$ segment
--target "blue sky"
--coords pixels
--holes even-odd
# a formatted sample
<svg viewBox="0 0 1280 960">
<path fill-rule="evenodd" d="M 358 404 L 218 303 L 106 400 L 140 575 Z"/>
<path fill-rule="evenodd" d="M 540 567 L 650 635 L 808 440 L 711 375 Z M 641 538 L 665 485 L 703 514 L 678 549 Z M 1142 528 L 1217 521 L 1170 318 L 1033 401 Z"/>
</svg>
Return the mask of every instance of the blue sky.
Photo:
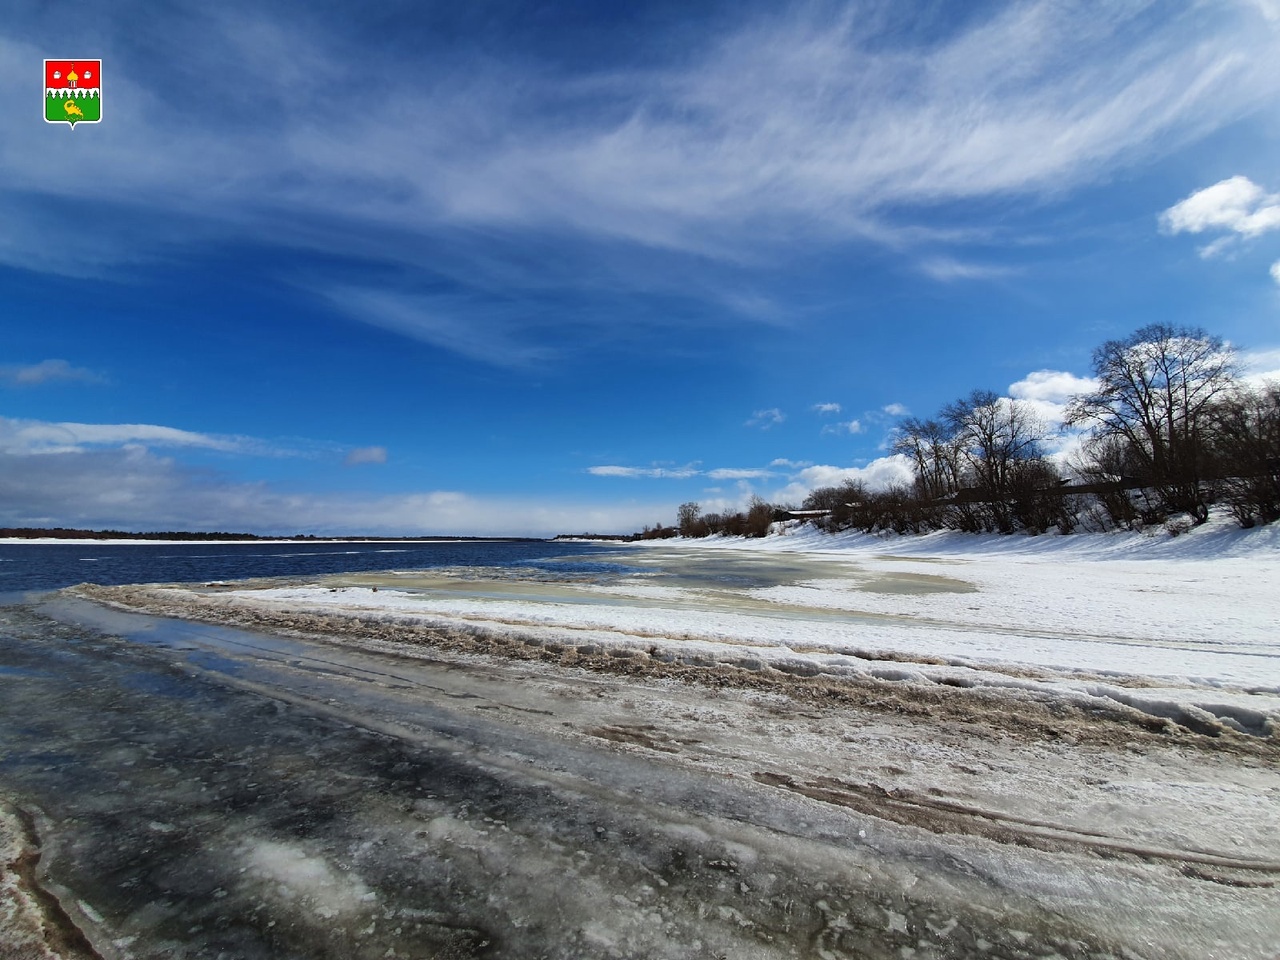
<svg viewBox="0 0 1280 960">
<path fill-rule="evenodd" d="M 394 534 L 625 531 L 672 517 L 680 501 L 731 508 L 754 494 L 798 503 L 808 489 L 854 476 L 881 485 L 904 475 L 885 444 L 903 412 L 926 415 L 978 386 L 1037 401 L 1049 417 L 1086 379 L 1093 347 L 1156 320 L 1202 326 L 1238 345 L 1254 372 L 1280 366 L 1280 0 L 1161 3 L 660 3 L 106 4 L 75 7 L 16 0 L 0 24 L 0 524 Z M 43 58 L 102 58 L 103 122 L 69 129 L 41 118 Z"/>
</svg>

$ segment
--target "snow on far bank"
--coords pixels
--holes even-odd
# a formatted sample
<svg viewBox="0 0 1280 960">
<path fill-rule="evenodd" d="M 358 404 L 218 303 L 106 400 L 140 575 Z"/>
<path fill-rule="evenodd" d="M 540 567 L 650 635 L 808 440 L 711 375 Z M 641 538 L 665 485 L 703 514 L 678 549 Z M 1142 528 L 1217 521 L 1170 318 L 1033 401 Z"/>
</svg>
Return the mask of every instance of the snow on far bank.
<svg viewBox="0 0 1280 960">
<path fill-rule="evenodd" d="M 1139 531 L 1031 535 L 974 534 L 947 530 L 915 535 L 869 534 L 856 531 L 828 534 L 796 521 L 775 525 L 770 535 L 761 539 L 722 537 L 638 542 L 640 546 L 661 548 L 664 544 L 703 544 L 712 548 L 847 554 L 851 551 L 916 556 L 999 556 L 1031 559 L 1116 560 L 1178 560 L 1280 557 L 1280 523 L 1243 530 L 1227 516 L 1216 516 L 1206 523 L 1174 536 L 1162 525 Z"/>
</svg>

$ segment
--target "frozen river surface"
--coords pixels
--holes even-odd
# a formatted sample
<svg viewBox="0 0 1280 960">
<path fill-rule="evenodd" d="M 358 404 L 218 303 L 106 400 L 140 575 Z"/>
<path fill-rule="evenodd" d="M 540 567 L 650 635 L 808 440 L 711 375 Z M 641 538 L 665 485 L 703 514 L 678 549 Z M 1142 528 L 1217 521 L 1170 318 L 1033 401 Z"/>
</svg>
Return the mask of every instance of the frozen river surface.
<svg viewBox="0 0 1280 960">
<path fill-rule="evenodd" d="M 1220 730 L 1217 736 L 1143 722 L 1144 713 L 1091 716 L 1089 706 L 1009 702 L 979 688 L 870 677 L 810 678 L 763 666 L 711 667 L 690 678 L 659 656 L 649 668 L 599 640 L 576 661 L 560 643 L 526 638 L 524 657 L 483 655 L 463 643 L 354 642 L 350 623 L 329 635 L 229 627 L 123 612 L 60 596 L 0 611 L 0 957 L 237 958 L 489 957 L 746 958 L 1276 958 L 1280 931 L 1280 780 L 1274 738 Z M 564 584 L 523 584 L 547 602 L 564 603 Z M 762 604 L 783 585 L 745 585 Z M 474 588 L 511 597 L 511 582 Z M 368 636 L 386 637 L 386 625 L 364 622 Z"/>
</svg>

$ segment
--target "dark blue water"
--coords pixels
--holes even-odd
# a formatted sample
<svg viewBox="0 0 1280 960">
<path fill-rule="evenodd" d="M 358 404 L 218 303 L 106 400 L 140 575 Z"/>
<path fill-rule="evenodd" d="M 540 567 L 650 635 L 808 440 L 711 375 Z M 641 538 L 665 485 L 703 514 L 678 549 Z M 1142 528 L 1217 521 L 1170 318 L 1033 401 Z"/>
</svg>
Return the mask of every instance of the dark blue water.
<svg viewBox="0 0 1280 960">
<path fill-rule="evenodd" d="M 526 568 L 569 575 L 621 571 L 626 568 L 612 561 L 621 549 L 603 544 L 493 541 L 489 542 L 357 543 L 292 543 L 172 544 L 141 543 L 122 545 L 32 544 L 0 544 L 0 593 L 51 590 L 83 582 L 110 585 L 157 582 L 201 582 L 261 577 L 314 576 L 323 574 L 466 566 Z"/>
</svg>

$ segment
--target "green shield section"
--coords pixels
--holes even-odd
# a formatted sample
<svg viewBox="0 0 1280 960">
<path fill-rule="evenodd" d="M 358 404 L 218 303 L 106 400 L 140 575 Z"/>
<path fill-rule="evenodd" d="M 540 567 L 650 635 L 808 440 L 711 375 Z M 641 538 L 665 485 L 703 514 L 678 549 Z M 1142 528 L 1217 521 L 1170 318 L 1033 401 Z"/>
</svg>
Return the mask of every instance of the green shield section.
<svg viewBox="0 0 1280 960">
<path fill-rule="evenodd" d="M 81 121 L 92 122 L 101 120 L 101 101 L 99 96 L 64 97 L 47 95 L 45 105 L 45 120 L 57 122 L 64 121 L 73 124 Z"/>
</svg>

